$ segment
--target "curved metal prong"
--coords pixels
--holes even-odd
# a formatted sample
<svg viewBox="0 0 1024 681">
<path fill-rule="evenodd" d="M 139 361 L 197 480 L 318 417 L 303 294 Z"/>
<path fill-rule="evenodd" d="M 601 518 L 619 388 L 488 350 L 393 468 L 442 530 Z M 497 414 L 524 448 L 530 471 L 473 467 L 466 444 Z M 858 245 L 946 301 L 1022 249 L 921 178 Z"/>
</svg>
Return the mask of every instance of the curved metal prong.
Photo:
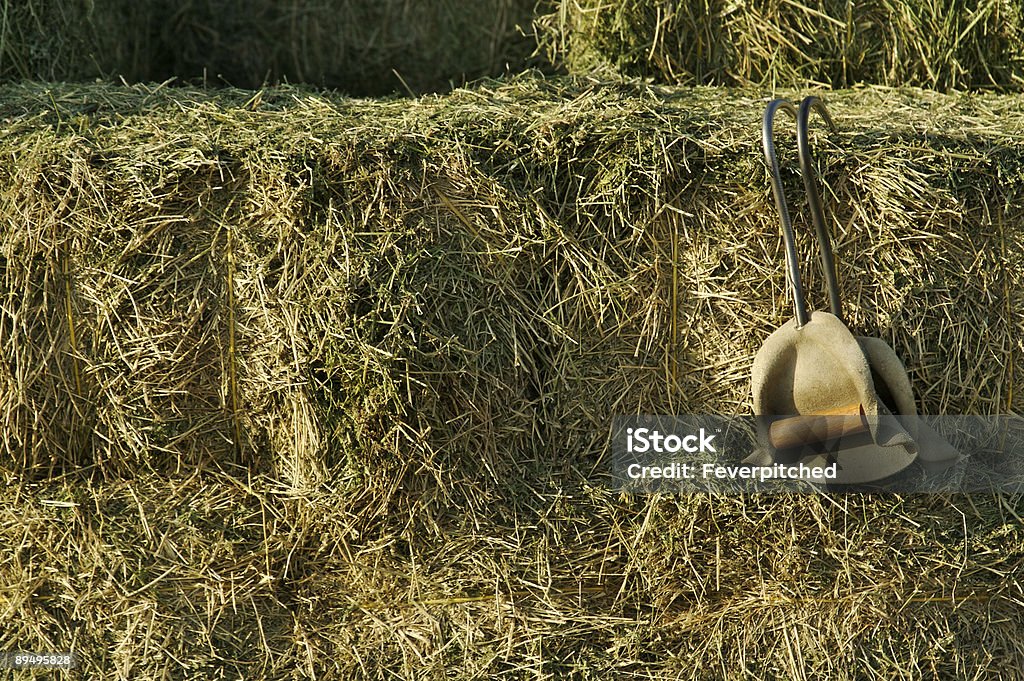
<svg viewBox="0 0 1024 681">
<path fill-rule="evenodd" d="M 832 314 L 845 323 L 829 232 L 826 224 L 817 182 L 817 175 L 809 143 L 808 126 L 810 116 L 813 111 L 817 111 L 824 120 L 831 131 L 835 132 L 835 126 L 830 115 L 821 99 L 815 96 L 808 96 L 801 102 L 797 116 L 797 141 L 802 175 L 812 218 L 819 244 L 821 262 Z"/>
<path fill-rule="evenodd" d="M 770 172 L 774 197 L 780 219 L 786 256 L 788 282 L 793 295 L 798 328 L 804 326 L 810 319 L 803 292 L 795 244 L 795 238 L 784 192 L 779 164 L 774 145 L 773 134 L 774 117 L 777 110 L 781 108 L 797 119 L 798 115 L 797 109 L 790 101 L 783 99 L 775 99 L 769 103 L 764 113 L 762 135 L 764 154 Z"/>
</svg>

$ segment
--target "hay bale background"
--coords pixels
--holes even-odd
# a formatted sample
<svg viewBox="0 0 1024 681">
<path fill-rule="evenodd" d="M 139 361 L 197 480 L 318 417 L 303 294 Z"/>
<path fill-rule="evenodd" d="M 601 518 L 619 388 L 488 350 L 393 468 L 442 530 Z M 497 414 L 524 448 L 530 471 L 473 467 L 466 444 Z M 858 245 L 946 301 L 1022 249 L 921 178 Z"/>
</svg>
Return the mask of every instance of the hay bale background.
<svg viewBox="0 0 1024 681">
<path fill-rule="evenodd" d="M 470 79 L 503 74 L 510 65 L 512 72 L 521 70 L 536 45 L 522 33 L 531 25 L 535 0 L 486 0 L 466 3 L 455 0 L 385 0 L 376 2 L 312 0 L 283 3 L 270 0 L 194 0 L 175 4 L 163 37 L 174 53 L 173 73 L 186 79 L 207 75 L 239 87 L 258 87 L 265 82 L 310 83 L 363 95 L 447 90 Z"/>
<path fill-rule="evenodd" d="M 0 633 L 0 647 L 79 649 L 87 675 L 117 672 L 143 679 L 216 667 L 268 678 L 296 665 L 327 678 L 398 674 L 638 676 L 808 676 L 1016 674 L 1023 663 L 1020 502 L 999 496 L 798 498 L 620 497 L 606 488 L 609 420 L 614 414 L 676 411 L 748 413 L 748 367 L 761 340 L 793 314 L 785 295 L 782 250 L 760 150 L 759 121 L 764 101 L 749 93 L 525 78 L 413 101 L 360 101 L 284 88 L 252 92 L 25 85 L 0 89 L 3 242 L 0 411 L 4 419 L 1 605 L 16 624 Z M 826 96 L 840 131 L 815 135 L 849 314 L 855 327 L 886 339 L 908 363 L 924 412 L 1019 413 L 1024 306 L 1021 259 L 1024 152 L 1020 98 L 871 88 Z M 811 291 L 819 291 L 808 230 L 801 230 L 801 257 Z M 785 153 L 787 187 L 800 194 L 793 153 Z M 793 201 L 798 225 L 808 224 L 801 202 Z"/>
<path fill-rule="evenodd" d="M 35 0 L 0 0 L 0 80 L 87 81 L 97 79 L 161 82 L 168 79 L 257 88 L 265 83 L 304 82 L 357 95 L 442 91 L 480 77 L 522 70 L 537 45 L 528 33 L 536 0 L 488 0 L 481 2 L 387 0 L 383 2 L 311 0 L 289 2 L 226 0 L 189 0 L 181 3 L 164 0 L 78 0 L 58 3 Z"/>
<path fill-rule="evenodd" d="M 163 81 L 169 79 L 256 88 L 267 83 L 309 83 L 358 95 L 446 91 L 471 79 L 521 71 L 526 65 L 566 67 L 571 73 L 615 72 L 668 84 L 756 85 L 775 88 L 824 85 L 839 88 L 863 83 L 922 86 L 941 90 L 972 89 L 1019 90 L 1024 83 L 1024 12 L 1017 2 L 895 2 L 876 0 L 858 5 L 830 0 L 805 4 L 775 0 L 740 3 L 633 0 L 629 2 L 498 0 L 476 2 L 388 0 L 383 2 L 308 0 L 286 3 L 231 0 L 146 1 L 96 0 L 67 3 L 1 0 L 0 79 Z"/>
<path fill-rule="evenodd" d="M 1 0 L 0 5 L 0 79 L 6 81 L 22 79 L 43 80 L 90 80 L 100 77 L 122 76 L 129 81 L 162 80 L 168 77 L 159 30 L 167 15 L 164 2 L 123 0 L 75 0 L 71 2 L 52 2 L 48 0 Z"/>
<path fill-rule="evenodd" d="M 836 0 L 793 2 L 778 0 L 681 2 L 676 0 L 632 0 L 615 4 L 594 0 L 563 0 L 549 13 L 538 18 L 537 29 L 548 57 L 577 74 L 603 68 L 668 84 L 759 85 L 769 87 L 800 87 L 822 85 L 840 88 L 866 83 L 900 86 L 915 85 L 943 90 L 981 88 L 1020 90 L 1024 82 L 1024 11 L 1018 2 L 961 2 L 957 0 L 897 2 L 883 0 L 855 3 Z"/>
</svg>

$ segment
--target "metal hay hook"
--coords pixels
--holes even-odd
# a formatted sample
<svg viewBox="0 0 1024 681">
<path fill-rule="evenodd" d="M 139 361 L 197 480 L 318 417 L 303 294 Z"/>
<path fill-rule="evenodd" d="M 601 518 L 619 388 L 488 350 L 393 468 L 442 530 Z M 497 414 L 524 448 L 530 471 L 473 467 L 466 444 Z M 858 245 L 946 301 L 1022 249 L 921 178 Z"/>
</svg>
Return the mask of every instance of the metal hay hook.
<svg viewBox="0 0 1024 681">
<path fill-rule="evenodd" d="M 845 323 L 842 311 L 842 307 L 829 231 L 826 225 L 819 192 L 817 186 L 817 176 L 809 144 L 808 125 L 810 114 L 816 110 L 827 124 L 830 130 L 834 132 L 836 128 L 822 100 L 815 96 L 808 96 L 801 103 L 797 118 L 797 136 L 798 150 L 805 189 L 813 222 L 818 240 L 822 267 L 829 297 L 831 313 Z"/>
<path fill-rule="evenodd" d="M 810 320 L 802 285 L 791 218 L 789 213 L 773 138 L 775 112 L 780 108 L 786 111 L 796 119 L 798 149 L 802 174 L 811 214 L 819 244 L 820 255 L 832 313 L 842 321 L 843 317 L 830 239 L 825 221 L 809 143 L 808 124 L 811 112 L 817 110 L 831 130 L 835 131 L 835 126 L 824 104 L 818 97 L 809 96 L 802 101 L 799 110 L 789 100 L 775 99 L 768 104 L 763 119 L 762 139 L 765 158 L 770 170 L 774 198 L 780 219 L 786 256 L 788 282 L 793 295 L 798 328 L 806 325 Z"/>
</svg>

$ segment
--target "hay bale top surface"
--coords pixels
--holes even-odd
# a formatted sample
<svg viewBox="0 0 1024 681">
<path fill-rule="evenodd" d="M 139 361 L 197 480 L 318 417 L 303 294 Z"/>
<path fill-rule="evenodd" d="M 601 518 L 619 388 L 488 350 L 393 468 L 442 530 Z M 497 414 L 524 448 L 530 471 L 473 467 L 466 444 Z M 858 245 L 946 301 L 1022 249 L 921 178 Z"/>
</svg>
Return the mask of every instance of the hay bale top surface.
<svg viewBox="0 0 1024 681">
<path fill-rule="evenodd" d="M 291 87 L 251 90 L 171 88 L 142 85 L 114 88 L 104 85 L 8 84 L 0 87 L 0 115 L 8 148 L 27 135 L 52 135 L 83 140 L 158 136 L 201 137 L 218 132 L 220 148 L 245 150 L 254 157 L 299 144 L 308 149 L 326 148 L 347 140 L 380 147 L 400 141 L 411 151 L 448 151 L 465 141 L 494 141 L 488 146 L 473 145 L 468 151 L 497 158 L 508 152 L 499 142 L 516 143 L 516 152 L 531 151 L 540 163 L 554 163 L 563 148 L 598 142 L 594 155 L 574 158 L 578 163 L 599 164 L 606 160 L 601 154 L 627 157 L 636 149 L 623 140 L 649 137 L 648 146 L 678 145 L 680 137 L 712 155 L 717 151 L 739 154 L 760 145 L 759 118 L 770 96 L 763 92 L 721 88 L 667 88 L 641 84 L 567 79 L 538 79 L 526 76 L 505 82 L 493 81 L 442 96 L 368 100 Z M 820 93 L 837 118 L 839 139 L 849 140 L 852 153 L 870 141 L 857 133 L 870 133 L 875 141 L 887 135 L 893 151 L 899 151 L 898 136 L 928 141 L 940 136 L 980 151 L 992 145 L 1011 146 L 1020 138 L 1024 105 L 1020 96 L 988 94 L 944 95 L 924 89 L 875 87 Z M 808 92 L 780 91 L 779 96 L 801 97 Z M 142 144 L 134 156 L 148 151 Z"/>
<path fill-rule="evenodd" d="M 746 103 L 765 102 L 773 96 L 797 96 L 794 90 L 781 89 L 776 93 L 760 88 L 685 86 L 665 86 L 632 80 L 545 76 L 539 73 L 529 73 L 504 79 L 480 81 L 473 86 L 442 94 L 430 94 L 415 98 L 402 97 L 364 98 L 309 87 L 284 85 L 259 89 L 176 87 L 153 84 L 114 86 L 103 83 L 36 83 L 27 81 L 0 84 L 5 119 L 49 113 L 114 113 L 150 116 L 175 101 L 182 112 L 208 105 L 233 110 L 243 119 L 245 111 L 269 113 L 302 109 L 302 105 L 333 104 L 339 113 L 361 110 L 408 111 L 414 114 L 427 108 L 475 109 L 488 108 L 509 111 L 509 117 L 542 103 L 569 103 L 584 116 L 597 102 L 634 102 L 639 107 L 657 102 L 696 106 L 705 113 L 715 112 L 714 102 L 742 107 Z M 800 90 L 798 95 L 817 94 L 828 102 L 848 102 L 851 108 L 872 106 L 879 117 L 901 110 L 905 119 L 932 118 L 937 111 L 961 107 L 964 113 L 974 112 L 978 115 L 1012 113 L 1019 98 L 1011 94 L 989 93 L 941 93 L 925 88 L 866 85 L 846 90 Z"/>
</svg>

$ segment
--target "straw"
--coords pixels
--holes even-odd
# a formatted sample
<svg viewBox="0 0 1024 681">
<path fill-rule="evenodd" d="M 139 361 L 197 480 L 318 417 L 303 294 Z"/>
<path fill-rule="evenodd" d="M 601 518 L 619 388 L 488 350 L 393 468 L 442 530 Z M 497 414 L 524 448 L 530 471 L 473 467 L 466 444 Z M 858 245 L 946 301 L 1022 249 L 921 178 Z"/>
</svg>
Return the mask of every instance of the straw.
<svg viewBox="0 0 1024 681">
<path fill-rule="evenodd" d="M 252 91 L 25 84 L 0 87 L 0 257 L 0 405 L 5 503 L 0 505 L 1 649 L 80 650 L 84 675 L 277 677 L 297 669 L 312 677 L 772 677 L 1012 676 L 1022 666 L 1019 503 L 1006 497 L 622 497 L 608 488 L 610 420 L 629 413 L 750 413 L 749 366 L 763 338 L 789 318 L 781 242 L 759 145 L 764 96 L 752 92 L 524 76 L 422 99 L 367 101 L 289 87 Z M 923 412 L 996 414 L 1021 411 L 1023 110 L 1018 96 L 873 87 L 825 94 L 839 132 L 811 131 L 847 314 L 855 330 L 888 341 L 907 364 Z M 795 199 L 793 211 L 809 303 L 825 304 L 806 207 Z M 802 196 L 794 139 L 779 129 L 786 189 Z"/>
</svg>

